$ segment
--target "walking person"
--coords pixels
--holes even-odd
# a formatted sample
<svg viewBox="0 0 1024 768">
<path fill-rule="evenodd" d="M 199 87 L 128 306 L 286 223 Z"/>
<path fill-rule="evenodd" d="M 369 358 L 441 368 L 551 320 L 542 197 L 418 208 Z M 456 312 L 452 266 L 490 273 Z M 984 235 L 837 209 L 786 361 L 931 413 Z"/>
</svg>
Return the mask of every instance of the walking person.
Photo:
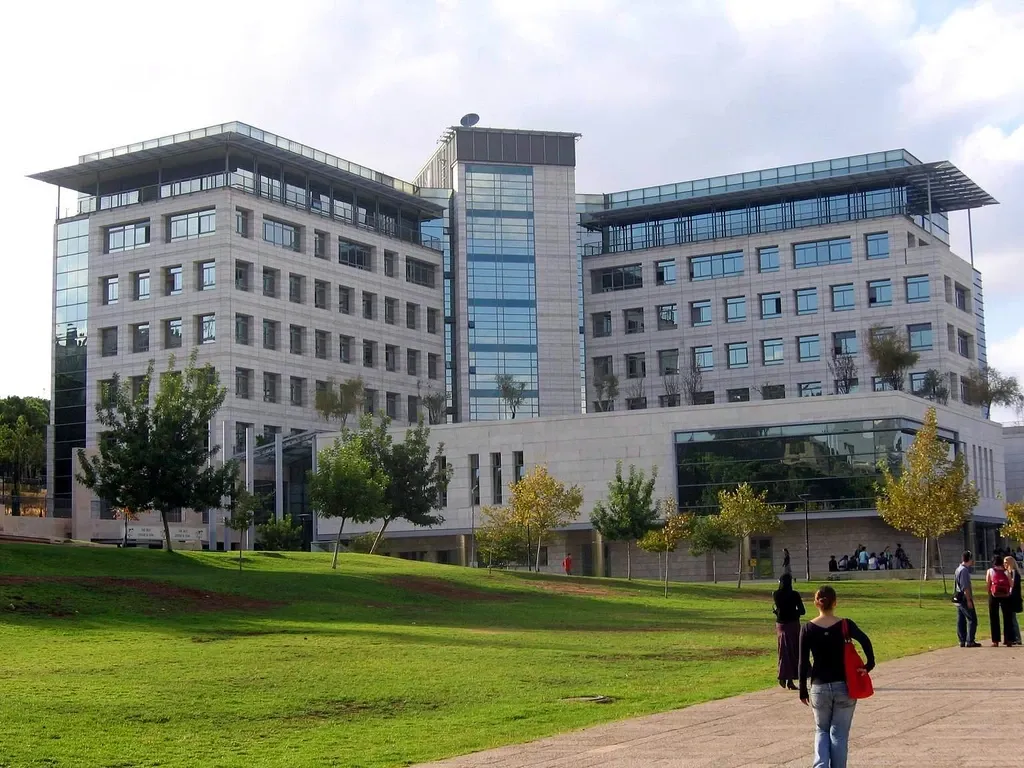
<svg viewBox="0 0 1024 768">
<path fill-rule="evenodd" d="M 965 550 L 962 555 L 962 561 L 954 573 L 954 588 L 953 601 L 957 606 L 957 634 L 960 647 L 980 647 L 980 643 L 976 643 L 976 634 L 978 622 L 971 581 L 971 570 L 974 564 L 973 553 L 969 550 Z"/>
<path fill-rule="evenodd" d="M 1011 583 L 1011 588 L 1008 600 L 1010 613 L 1012 635 L 1010 639 L 1014 644 L 1022 645 L 1022 640 L 1018 617 L 1017 615 L 1024 612 L 1024 599 L 1022 599 L 1022 580 L 1020 567 L 1013 554 L 1004 558 L 1004 568 Z"/>
<path fill-rule="evenodd" d="M 792 575 L 784 573 L 779 580 L 779 588 L 773 592 L 774 612 L 776 618 L 778 653 L 778 678 L 780 687 L 797 690 L 794 682 L 798 675 L 799 669 L 800 617 L 806 613 L 800 594 L 792 589 Z"/>
<path fill-rule="evenodd" d="M 792 575 L 791 564 L 791 557 L 788 548 L 784 548 L 783 553 L 783 558 L 782 571 L 783 575 L 787 574 Z"/>
<path fill-rule="evenodd" d="M 572 575 L 572 570 L 573 560 L 571 554 L 567 553 L 562 563 L 564 573 L 567 577 Z"/>
<path fill-rule="evenodd" d="M 1005 646 L 1011 646 L 1015 640 L 1011 620 L 1012 612 L 1010 606 L 1011 580 L 1005 569 L 1002 555 L 993 556 L 992 567 L 986 572 L 986 585 L 989 596 L 989 612 L 992 646 L 997 648 L 1002 640 Z M 1002 634 L 1000 634 L 1000 613 L 1002 617 Z"/>
<path fill-rule="evenodd" d="M 844 658 L 845 648 L 843 620 L 835 615 L 837 600 L 836 591 L 830 586 L 822 586 L 816 592 L 814 601 L 819 613 L 817 617 L 804 624 L 800 634 L 800 700 L 812 708 L 815 724 L 814 757 L 813 768 L 846 768 L 849 738 L 856 702 L 848 696 Z M 863 675 L 874 669 L 874 655 L 870 639 L 852 620 L 846 619 L 846 632 L 862 646 L 866 659 Z"/>
</svg>

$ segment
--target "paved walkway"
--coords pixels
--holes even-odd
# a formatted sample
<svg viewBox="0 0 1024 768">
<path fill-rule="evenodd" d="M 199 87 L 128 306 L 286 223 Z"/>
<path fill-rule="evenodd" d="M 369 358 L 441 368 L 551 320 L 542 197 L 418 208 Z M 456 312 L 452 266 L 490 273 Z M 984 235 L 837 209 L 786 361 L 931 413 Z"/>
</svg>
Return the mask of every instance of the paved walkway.
<svg viewBox="0 0 1024 768">
<path fill-rule="evenodd" d="M 876 696 L 858 703 L 851 736 L 850 766 L 925 766 L 929 768 L 1018 765 L 1024 709 L 1024 651 L 1020 648 L 986 647 L 975 649 L 952 648 L 881 664 L 872 674 Z M 749 768 L 760 766 L 787 766 L 806 768 L 811 764 L 813 728 L 811 713 L 799 703 L 796 693 L 775 689 L 602 726 L 526 744 L 493 750 L 430 764 L 429 768 Z M 1002 715 L 1003 728 L 993 724 Z"/>
</svg>

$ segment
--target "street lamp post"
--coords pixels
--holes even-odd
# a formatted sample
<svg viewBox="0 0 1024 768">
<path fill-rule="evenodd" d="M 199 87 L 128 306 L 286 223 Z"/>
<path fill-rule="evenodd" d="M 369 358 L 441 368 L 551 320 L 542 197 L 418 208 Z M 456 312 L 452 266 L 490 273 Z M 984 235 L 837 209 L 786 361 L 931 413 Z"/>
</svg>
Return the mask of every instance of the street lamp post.
<svg viewBox="0 0 1024 768">
<path fill-rule="evenodd" d="M 809 507 L 808 503 L 809 495 L 805 493 L 798 495 L 803 502 L 804 520 L 805 554 L 806 576 L 806 580 L 810 583 L 811 575 L 809 537 L 809 514 L 808 516 Z"/>
<path fill-rule="evenodd" d="M 479 480 L 477 479 L 473 484 L 471 495 L 471 534 L 468 563 L 469 567 L 476 567 L 475 536 L 475 512 L 479 491 Z"/>
</svg>

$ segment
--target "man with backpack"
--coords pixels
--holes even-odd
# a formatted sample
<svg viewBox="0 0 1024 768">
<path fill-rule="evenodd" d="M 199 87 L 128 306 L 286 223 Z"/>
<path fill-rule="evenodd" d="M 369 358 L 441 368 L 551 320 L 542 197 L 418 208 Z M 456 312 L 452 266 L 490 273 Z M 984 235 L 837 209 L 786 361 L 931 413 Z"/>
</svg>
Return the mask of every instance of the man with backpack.
<svg viewBox="0 0 1024 768">
<path fill-rule="evenodd" d="M 953 601 L 957 606 L 958 611 L 957 620 L 957 633 L 960 647 L 980 647 L 980 643 L 976 643 L 977 619 L 977 614 L 974 602 L 971 580 L 971 569 L 974 564 L 973 555 L 970 550 L 965 550 L 962 555 L 962 562 L 955 571 Z"/>
<path fill-rule="evenodd" d="M 1002 557 L 998 555 L 993 557 L 992 566 L 986 573 L 986 584 L 989 596 L 989 613 L 992 642 L 992 647 L 998 647 L 1001 640 L 1005 640 L 1004 645 L 1008 647 L 1013 645 L 1014 636 L 1012 620 L 1012 610 L 1010 597 L 1012 587 L 1010 579 L 1004 567 Z M 1001 636 L 999 620 L 1001 612 L 1003 621 Z"/>
</svg>

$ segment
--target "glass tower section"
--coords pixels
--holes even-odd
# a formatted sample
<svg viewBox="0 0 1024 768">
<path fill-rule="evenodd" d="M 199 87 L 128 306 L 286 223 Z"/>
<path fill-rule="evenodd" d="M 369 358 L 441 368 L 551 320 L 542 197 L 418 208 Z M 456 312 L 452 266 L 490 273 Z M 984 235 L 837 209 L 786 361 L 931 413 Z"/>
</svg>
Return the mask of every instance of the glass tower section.
<svg viewBox="0 0 1024 768">
<path fill-rule="evenodd" d="M 456 347 L 453 297 L 455 288 L 454 284 L 450 233 L 451 199 L 452 193 L 450 189 L 436 188 L 421 188 L 419 195 L 444 207 L 443 218 L 424 222 L 420 226 L 423 239 L 434 238 L 441 244 L 443 260 L 444 342 L 444 387 L 447 394 L 450 413 L 459 414 L 459 397 L 456 358 Z"/>
</svg>

